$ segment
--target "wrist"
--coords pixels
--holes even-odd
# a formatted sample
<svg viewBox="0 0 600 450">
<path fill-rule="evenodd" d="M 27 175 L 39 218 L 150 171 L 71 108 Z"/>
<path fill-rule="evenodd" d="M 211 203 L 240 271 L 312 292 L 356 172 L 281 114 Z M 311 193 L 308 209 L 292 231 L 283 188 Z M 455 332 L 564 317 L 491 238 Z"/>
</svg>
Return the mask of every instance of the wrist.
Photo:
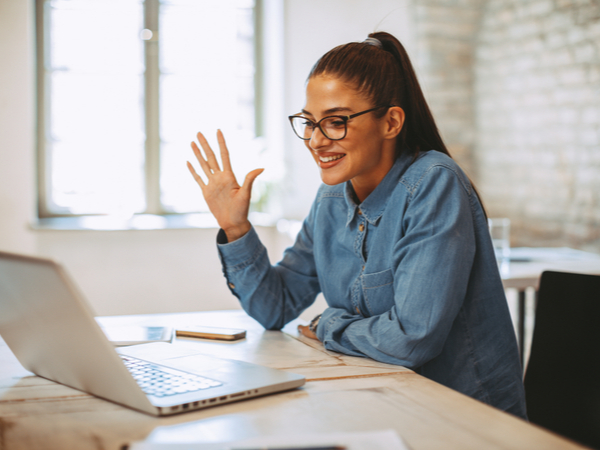
<svg viewBox="0 0 600 450">
<path fill-rule="evenodd" d="M 316 336 L 317 328 L 321 317 L 321 313 L 311 320 L 311 321 L 309 325 L 309 330 L 315 334 Z"/>
<path fill-rule="evenodd" d="M 228 242 L 230 243 L 241 238 L 249 232 L 252 226 L 249 221 L 244 224 L 237 226 L 231 227 L 226 228 L 228 229 L 223 229 L 227 237 Z"/>
</svg>

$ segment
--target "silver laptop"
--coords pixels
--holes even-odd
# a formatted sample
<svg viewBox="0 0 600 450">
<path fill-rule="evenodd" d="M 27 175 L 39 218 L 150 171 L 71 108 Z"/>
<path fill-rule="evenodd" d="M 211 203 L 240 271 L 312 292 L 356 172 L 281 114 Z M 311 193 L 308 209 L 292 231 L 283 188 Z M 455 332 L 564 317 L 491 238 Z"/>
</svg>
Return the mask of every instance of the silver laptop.
<svg viewBox="0 0 600 450">
<path fill-rule="evenodd" d="M 64 269 L 53 260 L 0 252 L 0 335 L 24 367 L 37 375 L 138 410 L 154 415 L 169 415 L 296 388 L 304 384 L 305 380 L 303 376 L 240 361 L 215 358 L 174 344 L 164 343 L 153 343 L 115 349 L 97 323 L 89 306 Z"/>
</svg>

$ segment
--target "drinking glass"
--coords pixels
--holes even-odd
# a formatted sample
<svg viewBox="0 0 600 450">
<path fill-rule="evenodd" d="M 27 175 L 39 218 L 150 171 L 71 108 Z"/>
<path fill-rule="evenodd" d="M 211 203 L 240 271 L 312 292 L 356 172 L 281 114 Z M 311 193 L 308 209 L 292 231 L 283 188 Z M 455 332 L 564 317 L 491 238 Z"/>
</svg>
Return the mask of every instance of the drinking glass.
<svg viewBox="0 0 600 450">
<path fill-rule="evenodd" d="M 496 257 L 501 274 L 507 274 L 509 268 L 510 256 L 510 219 L 506 218 L 488 218 L 488 225 Z"/>
</svg>

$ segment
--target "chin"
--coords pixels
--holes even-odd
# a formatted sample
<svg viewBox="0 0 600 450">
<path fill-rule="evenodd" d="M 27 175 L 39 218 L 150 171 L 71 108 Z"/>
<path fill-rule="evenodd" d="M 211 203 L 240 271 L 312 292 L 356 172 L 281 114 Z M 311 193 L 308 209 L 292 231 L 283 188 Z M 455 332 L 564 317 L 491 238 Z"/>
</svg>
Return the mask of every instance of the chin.
<svg viewBox="0 0 600 450">
<path fill-rule="evenodd" d="M 341 178 L 337 177 L 333 177 L 325 176 L 321 175 L 321 179 L 323 183 L 329 186 L 332 186 L 344 183 L 349 180 Z"/>
<path fill-rule="evenodd" d="M 321 168 L 318 161 L 316 161 L 319 171 L 320 177 L 323 183 L 327 185 L 332 186 L 344 183 L 352 178 L 347 172 L 344 167 L 337 166 L 332 168 L 325 169 Z"/>
</svg>

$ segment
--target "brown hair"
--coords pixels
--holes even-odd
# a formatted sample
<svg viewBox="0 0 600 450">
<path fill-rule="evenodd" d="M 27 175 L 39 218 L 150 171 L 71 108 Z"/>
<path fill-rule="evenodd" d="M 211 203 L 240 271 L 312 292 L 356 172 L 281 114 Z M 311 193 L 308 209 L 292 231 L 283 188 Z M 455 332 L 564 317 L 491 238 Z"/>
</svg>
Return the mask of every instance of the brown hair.
<svg viewBox="0 0 600 450">
<path fill-rule="evenodd" d="M 407 152 L 415 157 L 422 151 L 435 150 L 451 156 L 439 133 L 433 117 L 422 92 L 412 65 L 404 47 L 394 36 L 385 32 L 375 32 L 368 36 L 381 41 L 382 47 L 368 43 L 350 43 L 336 47 L 319 59 L 309 74 L 308 79 L 320 75 L 332 75 L 352 84 L 372 101 L 373 106 L 399 105 L 405 112 L 405 122 L 396 142 L 396 158 L 402 153 Z M 380 113 L 380 117 L 386 113 L 383 108 Z"/>
</svg>

